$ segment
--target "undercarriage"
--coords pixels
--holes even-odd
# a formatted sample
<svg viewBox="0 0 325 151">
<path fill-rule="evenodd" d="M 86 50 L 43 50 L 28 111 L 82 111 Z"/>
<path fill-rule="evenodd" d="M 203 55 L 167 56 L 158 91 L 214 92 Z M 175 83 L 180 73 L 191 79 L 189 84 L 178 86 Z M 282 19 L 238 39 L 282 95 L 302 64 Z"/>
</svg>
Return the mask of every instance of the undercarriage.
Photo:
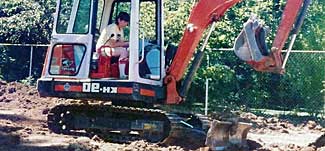
<svg viewBox="0 0 325 151">
<path fill-rule="evenodd" d="M 136 107 L 130 107 L 99 103 L 90 104 L 86 103 L 70 103 L 68 104 L 64 104 L 58 105 L 50 110 L 48 116 L 48 128 L 55 133 L 71 135 L 72 134 L 80 133 L 96 135 L 110 142 L 127 143 L 138 140 L 145 140 L 151 142 L 157 143 L 159 142 L 168 145 L 190 145 L 193 149 L 204 146 L 207 132 L 210 124 L 208 120 L 205 116 L 199 115 L 168 112 L 156 108 L 152 109 Z"/>
</svg>

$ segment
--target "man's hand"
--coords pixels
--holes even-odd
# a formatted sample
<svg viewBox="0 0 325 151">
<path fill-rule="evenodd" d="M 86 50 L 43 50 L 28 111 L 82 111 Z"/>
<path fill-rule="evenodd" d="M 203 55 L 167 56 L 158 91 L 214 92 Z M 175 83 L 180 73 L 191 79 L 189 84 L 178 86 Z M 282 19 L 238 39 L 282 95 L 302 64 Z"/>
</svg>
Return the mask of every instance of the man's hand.
<svg viewBox="0 0 325 151">
<path fill-rule="evenodd" d="M 129 42 L 128 41 L 124 41 L 123 44 L 124 42 L 123 47 L 128 48 L 129 46 Z"/>
</svg>

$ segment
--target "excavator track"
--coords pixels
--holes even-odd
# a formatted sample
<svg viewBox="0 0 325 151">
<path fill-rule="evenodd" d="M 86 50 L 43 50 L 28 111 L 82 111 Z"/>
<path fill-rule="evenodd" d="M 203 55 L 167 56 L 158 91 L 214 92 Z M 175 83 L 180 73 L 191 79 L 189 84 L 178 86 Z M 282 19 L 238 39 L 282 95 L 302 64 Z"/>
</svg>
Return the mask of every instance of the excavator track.
<svg viewBox="0 0 325 151">
<path fill-rule="evenodd" d="M 81 133 L 97 135 L 111 142 L 126 143 L 138 140 L 146 140 L 150 142 L 162 142 L 168 145 L 185 145 L 184 143 L 190 144 L 194 147 L 199 147 L 203 145 L 206 137 L 205 129 L 201 127 L 191 125 L 183 118 L 174 113 L 168 113 L 165 111 L 157 109 L 152 109 L 120 106 L 100 104 L 67 104 L 63 105 L 58 105 L 50 110 L 48 116 L 48 128 L 55 133 L 70 135 L 74 135 L 79 132 Z M 202 119 L 201 115 L 198 119 Z"/>
</svg>

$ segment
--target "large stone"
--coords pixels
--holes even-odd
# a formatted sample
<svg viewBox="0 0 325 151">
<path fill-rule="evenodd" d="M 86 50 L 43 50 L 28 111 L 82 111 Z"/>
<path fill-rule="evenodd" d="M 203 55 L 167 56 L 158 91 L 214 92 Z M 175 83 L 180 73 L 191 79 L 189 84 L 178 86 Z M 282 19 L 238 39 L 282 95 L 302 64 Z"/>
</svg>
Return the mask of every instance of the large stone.
<svg viewBox="0 0 325 151">
<path fill-rule="evenodd" d="M 313 147 L 307 146 L 309 147 L 304 147 L 299 151 L 315 151 L 317 150 Z"/>
<path fill-rule="evenodd" d="M 317 125 L 318 124 L 314 121 L 308 121 L 306 127 L 307 125 L 308 129 L 314 129 Z"/>
</svg>

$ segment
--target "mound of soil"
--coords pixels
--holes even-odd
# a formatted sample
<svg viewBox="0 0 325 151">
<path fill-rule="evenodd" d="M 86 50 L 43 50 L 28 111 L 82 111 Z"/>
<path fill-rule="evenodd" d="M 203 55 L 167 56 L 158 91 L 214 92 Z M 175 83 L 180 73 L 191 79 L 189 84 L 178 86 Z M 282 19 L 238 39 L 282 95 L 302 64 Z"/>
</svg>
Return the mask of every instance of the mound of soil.
<svg viewBox="0 0 325 151">
<path fill-rule="evenodd" d="M 185 151 L 186 146 L 162 146 L 158 144 L 150 143 L 143 141 L 136 141 L 129 144 L 120 144 L 105 142 L 96 136 L 91 138 L 82 136 L 71 136 L 54 134 L 48 130 L 46 122 L 48 111 L 57 104 L 72 100 L 57 98 L 43 98 L 39 96 L 35 87 L 15 82 L 8 83 L 4 81 L 0 81 L 0 150 L 25 151 L 45 151 L 64 150 L 95 151 L 99 150 L 106 151 Z M 314 121 L 307 121 L 297 125 L 291 123 L 291 122 L 274 117 L 267 118 L 261 116 L 257 116 L 251 113 L 245 113 L 241 115 L 242 118 L 253 122 L 253 127 L 248 135 L 248 142 L 250 150 L 263 151 L 269 151 L 273 150 L 284 151 L 325 151 L 324 143 L 325 141 L 325 135 L 319 137 L 325 130 L 324 128 Z"/>
</svg>

